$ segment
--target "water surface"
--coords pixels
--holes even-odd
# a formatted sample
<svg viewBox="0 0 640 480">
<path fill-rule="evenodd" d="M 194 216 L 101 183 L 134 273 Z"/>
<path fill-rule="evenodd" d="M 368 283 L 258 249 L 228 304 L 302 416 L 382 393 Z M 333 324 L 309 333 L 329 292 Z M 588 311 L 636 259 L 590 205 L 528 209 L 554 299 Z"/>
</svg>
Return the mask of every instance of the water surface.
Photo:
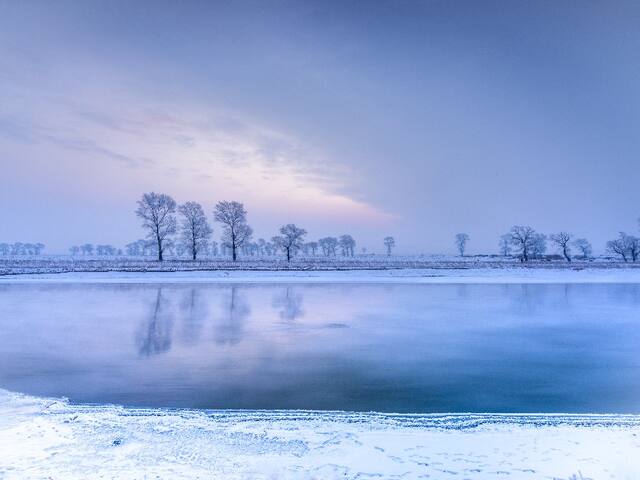
<svg viewBox="0 0 640 480">
<path fill-rule="evenodd" d="M 0 285 L 0 388 L 46 396 L 67 396 L 72 402 L 109 403 L 144 406 L 212 408 L 308 409 L 407 412 L 529 412 L 640 413 L 640 285 L 626 284 L 477 285 L 237 284 L 174 284 L 152 285 L 74 284 L 8 285 Z"/>
</svg>

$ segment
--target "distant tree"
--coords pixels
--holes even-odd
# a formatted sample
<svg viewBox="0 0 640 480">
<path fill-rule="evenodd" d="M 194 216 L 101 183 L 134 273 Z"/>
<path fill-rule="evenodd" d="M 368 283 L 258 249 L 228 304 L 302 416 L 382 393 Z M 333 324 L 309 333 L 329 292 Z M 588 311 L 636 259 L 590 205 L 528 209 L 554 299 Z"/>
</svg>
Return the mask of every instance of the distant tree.
<svg viewBox="0 0 640 480">
<path fill-rule="evenodd" d="M 586 260 L 591 256 L 592 252 L 592 247 L 589 241 L 583 238 L 578 238 L 572 242 L 574 247 L 581 252 L 581 258 Z"/>
<path fill-rule="evenodd" d="M 313 242 L 308 242 L 307 245 L 312 256 L 316 256 L 316 252 L 318 248 L 318 242 L 312 241 Z"/>
<path fill-rule="evenodd" d="M 573 235 L 569 233 L 565 232 L 560 232 L 555 234 L 551 234 L 549 238 L 556 245 L 563 255 L 567 262 L 571 262 L 570 252 L 571 253 L 570 247 L 570 243 L 572 239 Z"/>
<path fill-rule="evenodd" d="M 94 246 L 92 244 L 88 243 L 87 243 L 80 246 L 80 250 L 81 250 L 83 255 L 93 255 L 94 250 Z"/>
<path fill-rule="evenodd" d="M 45 245 L 41 243 L 36 243 L 34 246 L 34 255 L 40 255 L 45 248 Z"/>
<path fill-rule="evenodd" d="M 69 248 L 69 253 L 73 256 L 74 256 L 78 255 L 80 251 L 80 247 L 74 245 Z"/>
<path fill-rule="evenodd" d="M 215 241 L 211 241 L 210 244 L 210 254 L 215 257 L 216 256 L 218 256 L 219 252 L 218 247 L 218 243 Z"/>
<path fill-rule="evenodd" d="M 158 257 L 158 261 L 163 261 L 163 254 L 165 250 L 167 239 L 176 232 L 176 219 L 174 214 L 176 209 L 176 202 L 168 195 L 151 192 L 143 194 L 141 199 L 138 202 L 138 207 L 135 212 L 137 216 L 143 220 L 143 227 L 148 230 L 147 237 L 156 243 Z"/>
<path fill-rule="evenodd" d="M 338 243 L 341 249 L 342 256 L 349 256 L 353 257 L 356 243 L 351 235 L 346 234 L 339 237 Z"/>
<path fill-rule="evenodd" d="M 533 228 L 529 226 L 513 226 L 510 232 L 510 241 L 516 252 L 522 262 L 527 262 L 531 256 L 531 252 L 534 248 L 534 245 L 540 240 Z"/>
<path fill-rule="evenodd" d="M 531 256 L 534 258 L 542 258 L 546 252 L 547 248 L 547 238 L 545 234 L 536 233 L 533 238 L 533 241 L 531 249 Z"/>
<path fill-rule="evenodd" d="M 468 242 L 470 238 L 468 234 L 464 233 L 459 233 L 455 235 L 455 244 L 460 256 L 463 257 L 465 252 L 466 247 L 466 243 Z"/>
<path fill-rule="evenodd" d="M 500 255 L 504 256 L 505 257 L 510 255 L 511 251 L 511 234 L 505 234 L 500 237 L 499 245 L 499 249 Z"/>
<path fill-rule="evenodd" d="M 336 256 L 336 248 L 338 244 L 338 239 L 334 237 L 323 237 L 318 242 L 325 256 Z"/>
<path fill-rule="evenodd" d="M 396 247 L 395 246 L 395 242 L 394 237 L 390 236 L 388 236 L 384 238 L 384 244 L 386 248 L 387 252 L 387 255 L 390 256 L 391 254 L 392 248 Z"/>
<path fill-rule="evenodd" d="M 180 231 L 182 243 L 190 254 L 193 260 L 196 260 L 199 252 L 206 249 L 208 240 L 211 236 L 212 230 L 208 223 L 205 213 L 201 205 L 197 202 L 189 201 L 179 206 L 178 210 L 182 217 L 180 227 Z"/>
<path fill-rule="evenodd" d="M 633 254 L 632 249 L 632 245 L 639 243 L 636 238 L 629 235 L 624 232 L 620 232 L 618 238 L 607 242 L 606 247 L 607 251 L 614 254 L 620 255 L 624 262 L 627 262 L 629 258 Z M 636 250 L 635 256 L 636 259 L 638 254 Z"/>
<path fill-rule="evenodd" d="M 0 243 L 0 255 L 7 255 L 10 253 L 11 249 L 9 244 L 5 243 Z"/>
<path fill-rule="evenodd" d="M 302 248 L 304 237 L 307 233 L 306 230 L 299 228 L 293 224 L 288 224 L 281 227 L 279 231 L 281 235 L 273 237 L 273 242 L 286 253 L 287 262 L 290 262 L 291 258 L 298 250 Z"/>
<path fill-rule="evenodd" d="M 246 211 L 242 203 L 231 201 L 221 201 L 216 204 L 214 211 L 214 216 L 215 220 L 223 225 L 223 242 L 231 248 L 233 261 L 237 261 L 237 252 L 239 248 L 243 246 L 245 242 L 249 242 L 252 236 L 253 232 L 246 222 Z"/>
</svg>

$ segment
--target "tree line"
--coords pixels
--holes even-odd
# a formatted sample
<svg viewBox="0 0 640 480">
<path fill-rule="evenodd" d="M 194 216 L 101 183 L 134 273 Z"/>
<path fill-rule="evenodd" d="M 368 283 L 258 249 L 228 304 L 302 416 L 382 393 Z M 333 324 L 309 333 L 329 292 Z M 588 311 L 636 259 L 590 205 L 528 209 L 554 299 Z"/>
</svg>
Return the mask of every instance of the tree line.
<svg viewBox="0 0 640 480">
<path fill-rule="evenodd" d="M 578 238 L 574 234 L 563 231 L 547 235 L 537 232 L 533 227 L 516 225 L 507 233 L 501 236 L 498 244 L 500 254 L 505 257 L 514 256 L 522 262 L 527 262 L 533 259 L 540 259 L 544 257 L 547 251 L 547 242 L 551 243 L 564 260 L 571 262 L 573 257 L 585 260 L 591 258 L 593 251 L 591 243 L 586 238 Z M 618 256 L 625 262 L 629 261 L 636 262 L 640 257 L 640 238 L 620 231 L 618 237 L 606 243 L 606 252 Z M 456 249 L 460 256 L 464 256 L 470 237 L 467 233 L 457 233 L 454 238 Z M 574 248 L 578 255 L 573 254 Z"/>
<path fill-rule="evenodd" d="M 198 202 L 189 201 L 178 206 L 170 195 L 152 192 L 143 194 L 137 205 L 135 212 L 147 233 L 146 240 L 139 240 L 126 245 L 127 254 L 134 255 L 153 251 L 162 262 L 167 253 L 182 255 L 187 254 L 195 261 L 201 254 L 229 254 L 234 262 L 239 254 L 250 255 L 272 255 L 281 251 L 289 262 L 300 251 L 315 256 L 318 251 L 328 257 L 335 256 L 339 253 L 344 256 L 355 256 L 356 240 L 347 233 L 338 237 L 324 237 L 316 241 L 305 242 L 307 231 L 293 224 L 284 224 L 270 241 L 260 239 L 253 243 L 253 229 L 247 224 L 247 212 L 242 203 L 234 201 L 220 201 L 213 208 L 213 219 L 221 225 L 222 235 L 220 244 L 211 239 L 213 232 L 203 208 Z M 384 242 L 389 254 L 395 243 L 392 237 L 385 237 Z"/>
</svg>

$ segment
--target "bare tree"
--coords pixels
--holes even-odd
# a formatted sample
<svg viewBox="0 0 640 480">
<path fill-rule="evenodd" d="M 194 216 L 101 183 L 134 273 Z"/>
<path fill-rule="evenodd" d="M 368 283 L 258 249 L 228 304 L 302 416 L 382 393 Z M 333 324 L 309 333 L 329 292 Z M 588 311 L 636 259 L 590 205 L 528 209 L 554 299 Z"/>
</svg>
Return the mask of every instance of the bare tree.
<svg viewBox="0 0 640 480">
<path fill-rule="evenodd" d="M 302 247 L 304 238 L 307 232 L 293 224 L 288 224 L 281 227 L 279 231 L 281 235 L 273 237 L 273 242 L 286 253 L 287 262 L 290 262 L 292 256 Z"/>
<path fill-rule="evenodd" d="M 238 249 L 251 239 L 253 232 L 246 222 L 246 211 L 242 203 L 231 201 L 221 201 L 216 204 L 214 211 L 214 216 L 215 220 L 223 224 L 223 242 L 227 247 L 231 249 L 233 262 L 237 261 L 237 253 Z"/>
<path fill-rule="evenodd" d="M 624 232 L 620 232 L 618 238 L 607 242 L 606 247 L 607 251 L 615 254 L 620 255 L 624 262 L 628 262 L 628 257 L 630 253 L 630 245 L 629 236 Z"/>
<path fill-rule="evenodd" d="M 307 245 L 310 251 L 312 256 L 316 256 L 316 252 L 318 248 L 318 242 L 312 241 L 313 242 L 308 242 Z"/>
<path fill-rule="evenodd" d="M 143 227 L 148 230 L 147 238 L 154 241 L 157 247 L 158 261 L 163 261 L 163 255 L 165 248 L 165 243 L 169 236 L 174 234 L 176 230 L 176 221 L 175 217 L 176 203 L 169 195 L 152 192 L 143 194 L 141 200 L 138 201 L 138 207 L 136 211 L 136 215 L 143 220 Z"/>
<path fill-rule="evenodd" d="M 565 232 L 560 232 L 556 234 L 551 234 L 549 238 L 561 251 L 563 255 L 567 262 L 571 262 L 570 251 L 570 242 L 573 236 L 572 234 Z"/>
<path fill-rule="evenodd" d="M 342 254 L 344 256 L 354 256 L 354 250 L 356 245 L 355 241 L 351 235 L 345 234 L 340 237 L 338 243 L 341 248 Z"/>
<path fill-rule="evenodd" d="M 395 242 L 394 237 L 390 236 L 388 236 L 384 238 L 384 244 L 387 250 L 387 255 L 390 256 L 391 254 L 392 248 L 396 247 L 395 246 Z"/>
<path fill-rule="evenodd" d="M 180 228 L 183 245 L 186 246 L 191 255 L 192 259 L 196 260 L 199 252 L 206 249 L 208 240 L 211 236 L 212 230 L 208 223 L 202 206 L 198 202 L 189 201 L 180 206 L 178 210 L 182 216 L 182 220 Z"/>
<path fill-rule="evenodd" d="M 505 257 L 509 256 L 511 252 L 511 234 L 505 234 L 500 237 L 499 245 L 499 249 L 500 255 L 504 256 Z"/>
<path fill-rule="evenodd" d="M 455 235 L 455 241 L 456 247 L 461 257 L 463 257 L 465 252 L 466 247 L 466 243 L 468 242 L 470 238 L 468 234 L 464 233 L 459 233 Z"/>
<path fill-rule="evenodd" d="M 536 238 L 537 234 L 533 228 L 529 226 L 513 226 L 510 232 L 510 241 L 519 256 L 521 261 L 526 262 L 529 260 L 532 250 L 536 242 Z"/>
<path fill-rule="evenodd" d="M 581 258 L 585 260 L 589 258 L 592 253 L 592 247 L 589 241 L 583 238 L 579 238 L 574 240 L 572 244 L 577 249 L 582 253 Z"/>
<path fill-rule="evenodd" d="M 336 248 L 338 244 L 338 239 L 334 237 L 326 237 L 319 239 L 318 243 L 321 247 L 325 256 L 336 256 Z"/>
</svg>

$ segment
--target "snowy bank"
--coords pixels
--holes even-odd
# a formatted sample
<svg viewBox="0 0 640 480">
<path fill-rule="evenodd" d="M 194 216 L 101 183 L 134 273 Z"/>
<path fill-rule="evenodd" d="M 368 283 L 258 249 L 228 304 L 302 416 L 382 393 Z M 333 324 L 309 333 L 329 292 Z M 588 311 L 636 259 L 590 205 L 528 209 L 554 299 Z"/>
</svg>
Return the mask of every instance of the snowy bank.
<svg viewBox="0 0 640 480">
<path fill-rule="evenodd" d="M 242 271 L 236 270 L 153 272 L 76 272 L 53 274 L 31 274 L 0 276 L 0 284 L 35 283 L 215 283 L 388 283 L 490 283 L 494 284 L 515 283 L 640 283 L 640 269 L 604 268 L 502 268 L 444 269 L 362 270 L 328 271 Z"/>
<path fill-rule="evenodd" d="M 0 390 L 0 477 L 7 480 L 51 478 L 58 479 L 112 478 L 127 479 L 158 478 L 255 479 L 458 478 L 493 479 L 507 475 L 520 479 L 559 478 L 640 479 L 640 417 L 605 415 L 409 415 L 290 411 L 214 411 L 137 409 L 114 406 L 76 406 L 61 400 L 36 398 Z"/>
</svg>

